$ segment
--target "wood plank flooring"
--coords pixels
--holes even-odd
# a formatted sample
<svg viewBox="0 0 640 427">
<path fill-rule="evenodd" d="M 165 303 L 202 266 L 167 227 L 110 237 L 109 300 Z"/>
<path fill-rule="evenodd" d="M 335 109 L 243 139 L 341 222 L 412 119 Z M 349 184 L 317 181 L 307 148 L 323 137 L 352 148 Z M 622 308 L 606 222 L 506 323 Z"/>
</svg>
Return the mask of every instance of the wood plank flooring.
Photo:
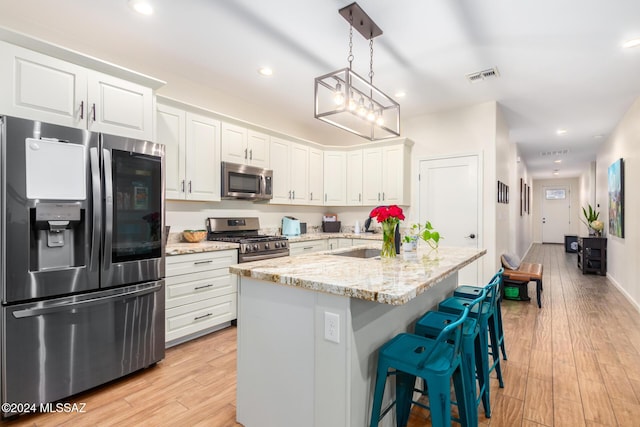
<svg viewBox="0 0 640 427">
<path fill-rule="evenodd" d="M 565 254 L 563 245 L 534 245 L 525 261 L 544 263 L 543 308 L 539 310 L 535 303 L 535 288 L 533 282 L 528 286 L 532 302 L 504 301 L 503 309 L 508 360 L 502 363 L 506 388 L 499 390 L 496 378 L 492 380 L 492 417 L 488 419 L 479 411 L 480 426 L 571 426 L 640 426 L 640 314 L 606 278 L 600 276 L 582 275 L 577 268 L 575 254 Z M 165 359 L 155 367 L 76 396 L 69 402 L 86 403 L 86 413 L 50 413 L 20 416 L 17 420 L 1 422 L 0 426 L 209 426 L 214 427 L 241 426 L 235 422 L 236 355 L 236 328 L 232 327 L 168 350 Z M 430 425 L 427 411 L 417 409 L 412 412 L 409 427 Z"/>
</svg>

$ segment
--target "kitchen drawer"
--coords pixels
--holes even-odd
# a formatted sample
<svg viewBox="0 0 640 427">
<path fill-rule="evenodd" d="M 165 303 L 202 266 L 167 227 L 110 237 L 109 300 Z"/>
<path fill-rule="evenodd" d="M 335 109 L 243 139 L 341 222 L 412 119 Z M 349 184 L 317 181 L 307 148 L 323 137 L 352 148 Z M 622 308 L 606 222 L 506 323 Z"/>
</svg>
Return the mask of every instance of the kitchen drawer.
<svg viewBox="0 0 640 427">
<path fill-rule="evenodd" d="M 233 293 L 228 295 L 208 299 L 194 303 L 184 305 L 166 310 L 166 323 L 165 338 L 167 342 L 172 341 L 185 336 L 193 334 L 205 329 L 212 328 L 218 325 L 235 319 L 237 314 L 237 294 Z"/>
<path fill-rule="evenodd" d="M 327 250 L 327 240 L 317 240 L 300 242 L 290 243 L 290 255 L 297 255 Z"/>
<path fill-rule="evenodd" d="M 227 267 L 219 269 L 169 277 L 166 280 L 166 302 L 165 306 L 167 309 L 195 302 L 236 292 L 237 290 L 237 276 L 229 273 Z"/>
<path fill-rule="evenodd" d="M 192 254 L 172 256 L 166 257 L 166 274 L 167 278 L 179 275 L 197 273 L 197 272 L 213 270 L 223 268 L 228 269 L 229 266 L 237 263 L 237 251 L 235 250 L 229 250 Z"/>
</svg>

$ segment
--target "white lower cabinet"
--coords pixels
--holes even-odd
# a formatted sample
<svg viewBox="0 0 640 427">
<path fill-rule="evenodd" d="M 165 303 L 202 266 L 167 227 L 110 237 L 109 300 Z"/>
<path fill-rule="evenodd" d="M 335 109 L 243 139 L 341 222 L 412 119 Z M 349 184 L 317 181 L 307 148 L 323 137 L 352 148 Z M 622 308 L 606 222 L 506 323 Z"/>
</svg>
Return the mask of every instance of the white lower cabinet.
<svg viewBox="0 0 640 427">
<path fill-rule="evenodd" d="M 235 319 L 237 312 L 237 276 L 228 272 L 229 266 L 237 263 L 237 250 L 231 250 L 219 251 L 166 257 L 166 264 L 165 341 L 167 347 L 192 339 L 210 332 Z"/>
<path fill-rule="evenodd" d="M 289 243 L 290 254 L 291 256 L 316 252 L 327 250 L 328 244 L 326 238 L 321 240 L 317 240 L 298 242 Z"/>
<path fill-rule="evenodd" d="M 330 250 L 342 248 L 348 248 L 352 246 L 353 246 L 353 240 L 348 238 L 331 238 L 333 239 L 328 239 L 328 249 Z"/>
</svg>

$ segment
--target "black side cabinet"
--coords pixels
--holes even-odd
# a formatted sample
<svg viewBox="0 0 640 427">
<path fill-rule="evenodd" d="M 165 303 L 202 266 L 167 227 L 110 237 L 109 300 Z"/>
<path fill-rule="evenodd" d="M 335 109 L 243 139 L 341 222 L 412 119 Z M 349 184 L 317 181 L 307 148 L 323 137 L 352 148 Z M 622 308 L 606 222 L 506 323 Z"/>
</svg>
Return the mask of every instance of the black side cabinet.
<svg viewBox="0 0 640 427">
<path fill-rule="evenodd" d="M 593 273 L 602 275 L 606 275 L 607 253 L 607 239 L 602 237 L 578 237 L 577 264 L 578 268 L 585 274 L 589 273 Z"/>
</svg>

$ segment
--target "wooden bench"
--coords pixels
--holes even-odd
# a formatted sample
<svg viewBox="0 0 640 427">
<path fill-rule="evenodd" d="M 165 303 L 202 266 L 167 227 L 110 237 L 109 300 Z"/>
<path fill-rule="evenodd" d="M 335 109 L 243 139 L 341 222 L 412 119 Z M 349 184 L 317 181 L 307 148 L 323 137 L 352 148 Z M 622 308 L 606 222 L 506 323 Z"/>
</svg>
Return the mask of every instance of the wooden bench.
<svg viewBox="0 0 640 427">
<path fill-rule="evenodd" d="M 543 289 L 542 283 L 543 269 L 543 264 L 521 262 L 517 270 L 509 269 L 503 261 L 504 272 L 503 277 L 510 280 L 527 282 L 534 281 L 536 282 L 536 292 L 538 307 L 541 308 L 541 292 Z"/>
</svg>

